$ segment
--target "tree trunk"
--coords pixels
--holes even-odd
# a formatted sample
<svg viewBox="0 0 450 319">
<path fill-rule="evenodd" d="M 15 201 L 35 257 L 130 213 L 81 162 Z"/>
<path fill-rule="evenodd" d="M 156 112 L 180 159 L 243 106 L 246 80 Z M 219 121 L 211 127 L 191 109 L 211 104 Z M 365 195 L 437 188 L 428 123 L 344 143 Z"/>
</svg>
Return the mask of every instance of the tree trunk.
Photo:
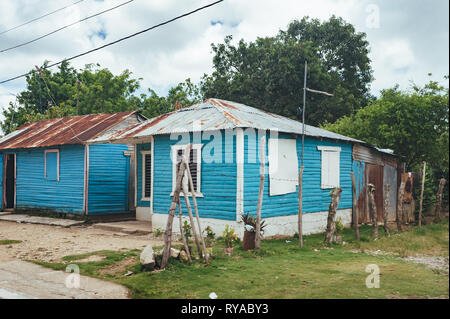
<svg viewBox="0 0 450 319">
<path fill-rule="evenodd" d="M 418 223 L 419 227 L 423 226 L 422 225 L 422 219 L 423 201 L 424 188 L 426 173 L 426 163 L 424 160 L 423 164 L 422 183 L 421 187 L 420 204 L 419 210 Z"/>
<path fill-rule="evenodd" d="M 304 168 L 302 165 L 300 170 L 299 177 L 299 185 L 298 202 L 299 200 L 298 207 L 298 225 L 299 243 L 299 247 L 302 248 L 303 246 L 303 241 L 302 222 L 303 213 L 302 208 L 302 201 L 303 195 L 302 197 L 303 187 L 302 183 L 303 181 L 303 172 Z"/>
<path fill-rule="evenodd" d="M 164 239 L 164 247 L 162 259 L 160 268 L 163 269 L 167 266 L 168 260 L 170 256 L 171 245 L 172 227 L 176 208 L 179 201 L 180 191 L 185 170 L 185 166 L 181 164 L 177 174 L 176 180 L 176 184 L 175 189 L 169 211 L 167 222 Z"/>
<path fill-rule="evenodd" d="M 353 203 L 352 208 L 353 206 L 352 215 L 353 226 L 355 229 L 355 236 L 356 240 L 360 240 L 359 231 L 359 215 L 357 201 L 357 195 L 355 178 L 353 172 L 351 172 L 352 185 L 353 199 Z"/>
<path fill-rule="evenodd" d="M 260 230 L 261 222 L 261 214 L 263 198 L 264 191 L 265 171 L 265 151 L 266 137 L 262 136 L 260 140 L 260 180 L 258 200 L 257 207 L 256 226 L 255 233 L 256 231 L 255 242 L 255 249 L 260 249 L 261 239 L 261 228 Z"/>
<path fill-rule="evenodd" d="M 390 233 L 388 225 L 388 213 L 390 200 L 389 196 L 390 190 L 390 185 L 386 183 L 385 188 L 384 209 L 383 210 L 384 228 L 386 236 L 390 237 Z"/>
<path fill-rule="evenodd" d="M 340 199 L 342 191 L 342 189 L 340 188 L 335 188 L 331 193 L 331 198 L 332 196 L 331 202 L 329 206 L 328 216 L 327 223 L 326 236 L 325 241 L 327 244 L 331 244 L 333 240 L 333 236 L 335 232 L 336 228 L 335 223 L 335 218 L 336 212 Z"/>
<path fill-rule="evenodd" d="M 406 182 L 402 181 L 399 188 L 398 193 L 397 207 L 396 214 L 396 218 L 397 228 L 399 232 L 402 232 L 403 230 L 402 218 L 403 212 L 403 199 L 405 187 L 405 183 Z"/>
<path fill-rule="evenodd" d="M 435 212 L 435 220 L 436 222 L 440 222 L 441 218 L 440 213 L 441 215 L 442 197 L 443 190 L 444 188 L 446 183 L 446 179 L 444 178 L 443 177 L 440 181 L 437 196 L 437 202 Z"/>
<path fill-rule="evenodd" d="M 369 200 L 369 208 L 370 216 L 372 224 L 372 234 L 374 239 L 378 239 L 378 226 L 377 213 L 375 199 L 375 186 L 372 184 L 368 184 Z"/>
<path fill-rule="evenodd" d="M 186 238 L 184 234 L 182 220 L 182 213 L 181 202 L 182 201 L 178 200 L 179 212 L 179 221 L 180 231 L 182 238 L 183 244 L 188 258 L 189 264 L 192 264 L 192 261 L 188 244 Z"/>
</svg>

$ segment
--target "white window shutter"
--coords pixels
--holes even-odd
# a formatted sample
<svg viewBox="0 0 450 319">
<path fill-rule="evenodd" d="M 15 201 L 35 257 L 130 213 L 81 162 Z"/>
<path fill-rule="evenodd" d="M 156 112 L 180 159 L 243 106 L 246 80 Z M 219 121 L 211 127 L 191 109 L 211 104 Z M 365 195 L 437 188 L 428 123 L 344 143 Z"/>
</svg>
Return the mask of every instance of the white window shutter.
<svg viewBox="0 0 450 319">
<path fill-rule="evenodd" d="M 340 153 L 341 149 L 340 147 L 322 146 L 318 146 L 317 148 L 321 153 L 321 188 L 324 189 L 339 187 L 340 183 Z"/>
<path fill-rule="evenodd" d="M 330 174 L 329 165 L 330 159 L 329 161 L 330 155 L 329 157 L 330 152 L 324 151 L 322 151 L 322 163 L 321 168 L 322 172 L 321 173 L 322 179 L 321 185 L 322 183 L 322 188 L 329 188 L 330 182 Z"/>
</svg>

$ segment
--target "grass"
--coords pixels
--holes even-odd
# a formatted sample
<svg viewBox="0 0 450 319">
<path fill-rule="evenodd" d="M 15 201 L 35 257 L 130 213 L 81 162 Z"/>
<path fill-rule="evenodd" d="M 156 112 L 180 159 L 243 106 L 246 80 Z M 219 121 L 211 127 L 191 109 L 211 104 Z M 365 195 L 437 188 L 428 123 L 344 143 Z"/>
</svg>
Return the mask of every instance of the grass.
<svg viewBox="0 0 450 319">
<path fill-rule="evenodd" d="M 344 229 L 343 236 L 346 246 L 334 245 L 326 248 L 323 244 L 324 234 L 304 236 L 304 248 L 300 249 L 296 239 L 263 240 L 260 251 L 244 251 L 239 247 L 234 248 L 233 256 L 229 257 L 224 255 L 222 239 L 216 240 L 213 249 L 214 257 L 209 267 L 197 260 L 191 266 L 177 260 L 171 260 L 166 270 L 162 271 L 148 272 L 143 271 L 139 263 L 139 250 L 114 252 L 110 251 L 93 252 L 89 254 L 65 257 L 61 263 L 39 263 L 54 269 L 65 269 L 68 263 L 77 263 L 82 274 L 109 280 L 119 283 L 129 288 L 134 298 L 208 298 L 209 293 L 214 292 L 221 298 L 409 298 L 448 297 L 448 275 L 434 271 L 424 266 L 404 261 L 396 256 L 423 254 L 435 254 L 448 257 L 448 221 L 441 224 L 424 226 L 420 229 L 413 228 L 400 234 L 393 232 L 391 237 L 383 238 L 384 234 L 380 227 L 380 239 L 376 241 L 370 240 L 371 228 L 364 226 L 360 228 L 361 242 L 355 242 L 352 229 Z M 375 264 L 379 266 L 381 273 L 379 289 L 368 289 L 365 284 L 366 277 L 370 274 L 365 271 L 368 264 Z M 354 252 L 357 250 L 381 250 L 393 253 L 392 255 L 372 255 Z M 92 255 L 99 255 L 104 257 L 102 261 L 86 262 L 78 262 Z M 122 276 L 128 271 L 133 271 L 133 276 Z M 122 265 L 114 270 L 114 265 Z"/>
<path fill-rule="evenodd" d="M 0 245 L 8 245 L 13 244 L 20 243 L 23 241 L 19 240 L 0 240 Z"/>
</svg>

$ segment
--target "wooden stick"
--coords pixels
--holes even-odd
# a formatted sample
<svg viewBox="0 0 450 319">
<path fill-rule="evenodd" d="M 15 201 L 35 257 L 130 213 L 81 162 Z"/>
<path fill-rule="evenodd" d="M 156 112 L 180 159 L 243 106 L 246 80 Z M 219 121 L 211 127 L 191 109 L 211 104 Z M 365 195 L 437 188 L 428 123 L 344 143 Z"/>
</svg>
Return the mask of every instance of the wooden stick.
<svg viewBox="0 0 450 319">
<path fill-rule="evenodd" d="M 300 170 L 299 177 L 299 188 L 298 199 L 299 203 L 298 210 L 298 225 L 299 243 L 299 247 L 302 248 L 303 246 L 303 241 L 302 222 L 302 217 L 303 213 L 302 208 L 302 193 L 303 189 L 302 185 L 303 177 L 303 172 L 304 168 L 302 165 Z"/>
<path fill-rule="evenodd" d="M 398 200 L 396 214 L 396 218 L 397 228 L 399 232 L 402 232 L 403 230 L 402 220 L 403 210 L 403 198 L 405 187 L 405 183 L 406 182 L 402 181 L 399 188 L 398 195 Z"/>
<path fill-rule="evenodd" d="M 180 167 L 176 179 L 176 184 L 169 211 L 169 213 L 165 232 L 164 241 L 164 246 L 163 255 L 161 263 L 161 269 L 163 269 L 167 266 L 168 260 L 170 256 L 171 245 L 172 227 L 175 211 L 179 200 L 181 186 L 185 169 L 184 165 L 180 165 Z"/>
<path fill-rule="evenodd" d="M 255 249 L 260 249 L 261 239 L 261 228 L 260 230 L 261 222 L 261 215 L 263 196 L 264 192 L 265 170 L 265 151 L 266 137 L 262 135 L 260 142 L 260 181 L 257 208 L 256 224 Z"/>
<path fill-rule="evenodd" d="M 201 242 L 203 250 L 203 255 L 207 264 L 209 264 L 209 254 L 206 248 L 206 245 L 204 239 L 202 235 L 201 225 L 199 217 L 198 208 L 196 200 L 195 190 L 194 187 L 192 177 L 188 163 L 186 163 L 186 159 L 188 155 L 184 157 L 184 158 L 186 166 L 186 170 L 188 179 L 189 187 L 191 189 L 191 193 L 193 201 L 194 207 L 197 223 L 199 230 L 199 235 Z M 192 145 L 185 149 L 190 151 L 189 152 L 184 154 L 189 154 L 191 149 Z"/>
<path fill-rule="evenodd" d="M 188 257 L 189 264 L 192 264 L 192 261 L 187 240 L 184 233 L 182 222 L 182 213 L 181 202 L 179 198 L 178 202 L 179 212 L 179 219 L 180 231 L 185 250 Z"/>
<path fill-rule="evenodd" d="M 327 244 L 331 244 L 333 240 L 333 236 L 335 232 L 336 228 L 335 223 L 335 218 L 336 212 L 340 199 L 342 191 L 342 189 L 340 188 L 334 188 L 334 189 L 331 193 L 332 200 L 329 206 L 327 223 L 326 236 L 325 241 Z"/>
<path fill-rule="evenodd" d="M 372 234 L 374 239 L 378 239 L 378 228 L 377 213 L 375 199 L 374 197 L 375 193 L 375 186 L 372 184 L 368 184 L 369 198 L 369 204 L 370 216 L 372 223 Z"/>
<path fill-rule="evenodd" d="M 424 160 L 423 164 L 422 181 L 421 189 L 420 202 L 418 221 L 418 226 L 421 227 L 422 225 L 422 218 L 423 202 L 424 188 L 426 173 L 426 163 Z"/>
<path fill-rule="evenodd" d="M 197 249 L 200 256 L 201 258 L 202 256 L 202 250 L 198 236 L 196 231 L 196 227 L 194 221 L 191 207 L 188 195 L 188 189 L 184 183 L 182 183 L 182 190 L 186 205 L 192 230 L 192 231 Z M 185 164 L 184 161 L 183 164 Z"/>
<path fill-rule="evenodd" d="M 386 236 L 390 237 L 390 233 L 388 225 L 388 212 L 390 199 L 389 195 L 390 191 L 390 184 L 386 184 L 385 187 L 385 191 L 384 208 L 383 212 L 384 224 L 384 228 Z"/>
<path fill-rule="evenodd" d="M 445 178 L 441 178 L 437 195 L 437 202 L 435 212 L 435 220 L 436 222 L 440 222 L 441 218 L 440 213 L 441 213 L 442 199 L 442 194 L 446 183 L 446 179 Z"/>
<path fill-rule="evenodd" d="M 360 239 L 359 232 L 359 221 L 357 200 L 357 195 L 355 178 L 353 172 L 351 172 L 352 185 L 353 197 L 353 225 L 355 229 L 355 236 L 356 240 L 359 240 Z"/>
</svg>

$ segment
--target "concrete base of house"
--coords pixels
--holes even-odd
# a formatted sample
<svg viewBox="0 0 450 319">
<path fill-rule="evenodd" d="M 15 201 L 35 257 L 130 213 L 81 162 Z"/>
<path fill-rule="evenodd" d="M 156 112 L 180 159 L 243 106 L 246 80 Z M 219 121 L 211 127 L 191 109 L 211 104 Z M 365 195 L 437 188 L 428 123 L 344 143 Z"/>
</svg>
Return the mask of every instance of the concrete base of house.
<svg viewBox="0 0 450 319">
<path fill-rule="evenodd" d="M 298 219 L 297 215 L 284 216 L 265 218 L 266 225 L 264 236 L 267 237 L 278 235 L 286 235 L 291 236 L 298 232 Z M 328 212 L 319 212 L 315 213 L 307 213 L 303 215 L 303 234 L 306 235 L 317 233 L 321 233 L 325 231 L 326 227 Z M 225 225 L 229 225 L 234 228 L 239 237 L 242 238 L 244 230 L 242 222 L 233 221 L 208 218 L 199 218 L 203 229 L 210 226 L 217 236 L 221 236 L 224 229 Z M 165 230 L 168 214 L 156 214 L 150 215 L 149 208 L 143 208 L 140 213 L 139 206 L 136 211 L 136 215 L 137 219 L 142 216 L 141 220 L 152 221 L 153 230 L 159 228 Z M 336 220 L 341 218 L 344 226 L 350 225 L 352 217 L 352 209 L 344 209 L 337 212 Z M 173 233 L 179 233 L 179 219 L 177 215 L 174 219 L 173 228 Z M 184 215 L 183 220 L 189 220 Z"/>
</svg>

